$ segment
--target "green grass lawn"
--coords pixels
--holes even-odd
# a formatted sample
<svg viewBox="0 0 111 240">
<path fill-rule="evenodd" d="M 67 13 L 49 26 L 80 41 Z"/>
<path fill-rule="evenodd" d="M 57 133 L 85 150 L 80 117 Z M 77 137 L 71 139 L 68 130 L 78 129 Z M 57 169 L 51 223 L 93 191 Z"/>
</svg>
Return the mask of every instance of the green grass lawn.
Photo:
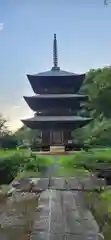
<svg viewBox="0 0 111 240">
<path fill-rule="evenodd" d="M 18 150 L 20 149 L 16 150 L 18 149 L 7 150 L 9 149 L 5 150 L 0 149 L 0 158 L 10 156 L 12 156 L 16 154 L 18 154 L 22 155 L 20 154 L 29 155 L 31 151 L 27 149 L 28 150 L 24 149 L 23 149 Z"/>
<path fill-rule="evenodd" d="M 18 168 L 26 168 L 24 170 L 35 171 L 36 168 L 39 167 L 39 169 L 43 169 L 45 167 L 43 166 L 48 167 L 54 164 L 55 163 L 56 163 L 61 166 L 57 168 L 56 174 L 61 175 L 73 175 L 73 171 L 75 174 L 75 168 L 77 173 L 77 169 L 82 169 L 82 172 L 86 173 L 84 169 L 86 169 L 90 171 L 95 171 L 96 168 L 101 165 L 104 167 L 105 166 L 110 166 L 111 162 L 111 148 L 94 148 L 89 151 L 90 152 L 81 151 L 77 152 L 75 151 L 73 155 L 63 155 L 59 156 L 60 160 L 56 160 L 55 156 L 47 155 L 47 156 L 34 153 L 33 153 L 29 150 L 21 150 L 23 149 L 18 150 L 14 149 L 15 150 L 0 150 L 0 169 L 5 169 L 6 167 L 6 174 L 10 171 L 15 171 L 14 175 L 14 178 L 17 173 L 17 171 L 22 169 L 18 169 L 16 172 L 15 170 L 16 166 Z"/>
<path fill-rule="evenodd" d="M 102 167 L 109 166 L 110 168 L 111 162 L 111 148 L 107 149 L 109 148 L 98 149 L 94 148 L 96 149 L 91 149 L 91 150 L 87 152 L 83 151 L 80 151 L 76 152 L 72 155 L 61 156 L 60 159 L 60 164 L 67 168 L 75 168 L 85 167 L 90 170 L 95 170 L 97 167 L 102 166 L 100 167 L 104 166 Z"/>
</svg>

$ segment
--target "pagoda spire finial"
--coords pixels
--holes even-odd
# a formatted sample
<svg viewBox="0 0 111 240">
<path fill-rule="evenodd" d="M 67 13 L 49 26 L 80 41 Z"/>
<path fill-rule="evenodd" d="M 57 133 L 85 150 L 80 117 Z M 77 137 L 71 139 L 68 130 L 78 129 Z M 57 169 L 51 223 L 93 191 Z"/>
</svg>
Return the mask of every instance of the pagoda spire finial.
<svg viewBox="0 0 111 240">
<path fill-rule="evenodd" d="M 58 64 L 58 56 L 57 47 L 57 43 L 56 34 L 54 34 L 53 47 L 53 69 L 52 67 L 53 70 L 57 69 L 58 70 L 59 69 Z"/>
</svg>

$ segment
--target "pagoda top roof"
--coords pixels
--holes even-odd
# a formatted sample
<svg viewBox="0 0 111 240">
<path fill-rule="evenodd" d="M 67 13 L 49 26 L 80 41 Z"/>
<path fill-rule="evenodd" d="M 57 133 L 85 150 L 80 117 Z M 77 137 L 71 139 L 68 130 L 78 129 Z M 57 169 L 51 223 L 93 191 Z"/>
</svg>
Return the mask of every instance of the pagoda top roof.
<svg viewBox="0 0 111 240">
<path fill-rule="evenodd" d="M 57 47 L 57 43 L 56 34 L 54 34 L 53 47 L 53 68 L 52 66 L 51 70 L 46 71 L 35 74 L 27 74 L 27 78 L 28 76 L 37 77 L 45 77 L 56 76 L 54 77 L 59 76 L 76 76 L 81 75 L 85 77 L 85 74 L 80 74 L 74 73 L 60 69 L 60 67 L 58 65 L 58 56 Z"/>
<path fill-rule="evenodd" d="M 75 121 L 89 121 L 93 119 L 91 118 L 87 118 L 79 116 L 34 116 L 34 117 L 23 120 L 22 120 L 25 124 L 25 121 L 36 122 L 48 122 L 52 121 L 50 122 L 59 121 L 57 122 L 62 121 L 66 122 L 69 121 L 67 122 L 72 121 L 70 122 Z"/>
<path fill-rule="evenodd" d="M 31 75 L 31 76 L 35 76 L 42 77 L 43 75 L 43 77 L 58 76 L 73 76 L 84 75 L 85 77 L 85 74 L 79 74 L 70 72 L 63 70 L 59 69 L 61 68 L 55 68 L 54 70 L 54 66 L 52 69 L 47 71 L 41 72 L 40 73 Z"/>
</svg>

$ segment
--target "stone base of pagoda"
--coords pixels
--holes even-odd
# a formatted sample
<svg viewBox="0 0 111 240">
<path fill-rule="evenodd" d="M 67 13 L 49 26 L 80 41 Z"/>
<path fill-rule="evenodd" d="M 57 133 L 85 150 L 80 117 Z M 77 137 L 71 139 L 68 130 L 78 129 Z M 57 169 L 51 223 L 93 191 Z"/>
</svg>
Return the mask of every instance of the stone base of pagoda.
<svg viewBox="0 0 111 240">
<path fill-rule="evenodd" d="M 53 153 L 51 154 L 56 153 L 64 153 L 65 151 L 65 147 L 63 146 L 50 146 L 50 153 Z"/>
</svg>

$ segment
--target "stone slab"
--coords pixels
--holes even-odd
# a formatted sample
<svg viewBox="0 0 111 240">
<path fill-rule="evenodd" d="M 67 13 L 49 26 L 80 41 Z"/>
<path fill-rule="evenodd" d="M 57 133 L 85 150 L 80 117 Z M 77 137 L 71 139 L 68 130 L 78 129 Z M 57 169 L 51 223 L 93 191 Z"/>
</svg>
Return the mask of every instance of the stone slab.
<svg viewBox="0 0 111 240">
<path fill-rule="evenodd" d="M 63 146 L 50 146 L 50 153 L 53 153 L 51 154 L 56 153 L 56 154 L 59 153 L 57 154 L 61 153 L 65 153 L 65 147 Z"/>
</svg>

